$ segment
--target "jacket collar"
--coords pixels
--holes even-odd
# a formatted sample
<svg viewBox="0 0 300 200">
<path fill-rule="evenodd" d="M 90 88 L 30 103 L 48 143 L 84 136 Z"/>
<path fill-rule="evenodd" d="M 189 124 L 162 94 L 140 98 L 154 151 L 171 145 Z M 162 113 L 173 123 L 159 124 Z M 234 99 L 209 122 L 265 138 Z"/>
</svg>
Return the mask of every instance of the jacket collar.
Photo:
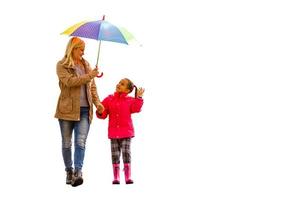
<svg viewBox="0 0 300 200">
<path fill-rule="evenodd" d="M 129 94 L 128 93 L 120 92 L 122 93 L 116 92 L 114 94 L 115 97 L 123 98 L 121 97 L 125 97 Z"/>
<path fill-rule="evenodd" d="M 69 66 L 66 64 L 63 66 L 66 68 L 70 68 L 75 69 L 75 65 Z M 86 65 L 87 61 L 83 58 L 82 57 L 84 66 L 85 70 L 87 67 L 86 68 L 87 64 Z M 60 62 L 63 63 L 65 59 L 65 58 Z"/>
</svg>

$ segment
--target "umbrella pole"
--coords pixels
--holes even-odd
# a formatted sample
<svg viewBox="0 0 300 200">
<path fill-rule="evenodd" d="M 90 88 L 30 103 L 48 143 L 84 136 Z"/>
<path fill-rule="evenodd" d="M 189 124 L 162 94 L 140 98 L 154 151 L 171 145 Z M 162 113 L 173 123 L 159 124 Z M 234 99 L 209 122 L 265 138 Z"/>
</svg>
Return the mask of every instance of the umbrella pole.
<svg viewBox="0 0 300 200">
<path fill-rule="evenodd" d="M 99 40 L 98 52 L 97 57 L 96 67 L 98 68 L 98 64 L 99 60 L 100 52 L 101 40 Z M 102 71 L 100 75 L 97 75 L 98 79 L 99 78 L 103 76 L 103 72 Z M 105 18 L 105 15 L 103 15 L 102 19 L 104 22 Z"/>
<path fill-rule="evenodd" d="M 100 51 L 101 41 L 99 41 L 98 51 L 97 58 L 96 66 L 98 66 L 99 59 Z"/>
<path fill-rule="evenodd" d="M 99 60 L 100 52 L 101 40 L 99 40 L 98 52 L 97 57 L 96 67 L 98 68 L 98 64 Z M 99 78 L 103 76 L 103 72 L 102 71 L 100 75 L 97 75 L 98 79 Z"/>
</svg>

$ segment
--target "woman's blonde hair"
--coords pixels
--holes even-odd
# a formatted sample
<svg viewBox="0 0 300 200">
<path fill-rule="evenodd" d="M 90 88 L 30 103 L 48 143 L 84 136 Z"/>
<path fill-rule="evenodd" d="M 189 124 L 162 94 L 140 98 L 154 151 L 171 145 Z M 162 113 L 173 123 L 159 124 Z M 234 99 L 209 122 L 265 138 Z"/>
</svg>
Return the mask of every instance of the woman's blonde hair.
<svg viewBox="0 0 300 200">
<path fill-rule="evenodd" d="M 64 61 L 63 64 L 67 64 L 68 66 L 72 66 L 74 65 L 74 61 L 72 56 L 72 52 L 74 48 L 76 48 L 81 47 L 85 45 L 84 41 L 77 37 L 72 37 L 69 41 L 66 48 L 65 54 L 63 58 Z"/>
</svg>

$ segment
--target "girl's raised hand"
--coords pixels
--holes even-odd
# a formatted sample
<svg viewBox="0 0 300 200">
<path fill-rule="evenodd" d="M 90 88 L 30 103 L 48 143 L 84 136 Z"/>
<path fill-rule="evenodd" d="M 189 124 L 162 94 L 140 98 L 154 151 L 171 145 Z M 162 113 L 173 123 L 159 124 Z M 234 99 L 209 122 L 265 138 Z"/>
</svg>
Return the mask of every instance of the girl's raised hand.
<svg viewBox="0 0 300 200">
<path fill-rule="evenodd" d="M 138 97 L 142 97 L 145 90 L 144 88 L 140 87 L 139 89 L 138 87 L 137 94 Z"/>
</svg>

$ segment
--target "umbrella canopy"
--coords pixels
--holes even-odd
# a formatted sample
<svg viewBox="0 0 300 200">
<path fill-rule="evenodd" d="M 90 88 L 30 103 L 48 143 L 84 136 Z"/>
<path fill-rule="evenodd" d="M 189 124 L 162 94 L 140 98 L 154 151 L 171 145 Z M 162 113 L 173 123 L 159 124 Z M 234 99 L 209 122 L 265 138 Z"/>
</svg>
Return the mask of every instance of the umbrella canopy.
<svg viewBox="0 0 300 200">
<path fill-rule="evenodd" d="M 124 28 L 120 27 L 118 27 L 104 20 L 99 20 L 97 21 L 84 21 L 76 24 L 72 26 L 65 30 L 62 34 L 66 34 L 72 36 L 76 36 L 80 37 L 93 39 L 98 40 L 108 41 L 127 44 L 129 43 L 129 41 L 134 39 L 134 36 L 128 31 Z"/>
<path fill-rule="evenodd" d="M 76 24 L 68 28 L 63 32 L 60 34 L 65 34 L 70 36 L 74 36 L 92 39 L 100 41 L 99 42 L 99 46 L 98 50 L 96 66 L 98 66 L 99 58 L 100 51 L 101 41 L 107 41 L 125 44 L 128 45 L 130 41 L 131 41 L 135 40 L 134 36 L 128 31 L 124 28 L 115 26 L 109 22 L 105 21 L 105 17 L 104 15 L 102 20 L 92 21 L 84 21 Z M 102 74 L 97 77 L 102 77 L 103 73 Z"/>
</svg>

